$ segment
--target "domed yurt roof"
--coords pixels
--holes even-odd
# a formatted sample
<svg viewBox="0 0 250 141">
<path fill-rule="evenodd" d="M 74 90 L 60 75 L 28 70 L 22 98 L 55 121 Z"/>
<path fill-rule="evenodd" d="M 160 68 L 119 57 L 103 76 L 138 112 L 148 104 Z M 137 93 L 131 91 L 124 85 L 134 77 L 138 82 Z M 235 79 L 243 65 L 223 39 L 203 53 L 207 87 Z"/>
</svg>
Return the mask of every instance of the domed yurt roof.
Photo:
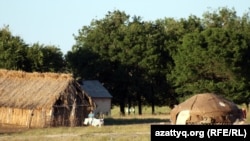
<svg viewBox="0 0 250 141">
<path fill-rule="evenodd" d="M 224 98 L 223 97 L 213 93 L 201 93 L 203 94 L 198 94 L 194 95 L 178 105 L 171 110 L 170 117 L 172 124 L 225 124 L 231 124 L 237 120 L 235 119 L 240 119 L 241 117 L 241 110 L 231 101 Z"/>
</svg>

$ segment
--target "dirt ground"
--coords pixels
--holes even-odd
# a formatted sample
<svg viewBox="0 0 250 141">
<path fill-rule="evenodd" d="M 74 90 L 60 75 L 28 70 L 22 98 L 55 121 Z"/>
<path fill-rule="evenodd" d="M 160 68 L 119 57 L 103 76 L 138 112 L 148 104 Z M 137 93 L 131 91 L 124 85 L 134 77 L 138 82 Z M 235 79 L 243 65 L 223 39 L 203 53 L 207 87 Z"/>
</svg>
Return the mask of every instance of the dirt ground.
<svg viewBox="0 0 250 141">
<path fill-rule="evenodd" d="M 15 133 L 22 132 L 28 130 L 28 128 L 17 126 L 9 125 L 5 124 L 1 124 L 0 127 L 0 134 L 9 133 Z"/>
</svg>

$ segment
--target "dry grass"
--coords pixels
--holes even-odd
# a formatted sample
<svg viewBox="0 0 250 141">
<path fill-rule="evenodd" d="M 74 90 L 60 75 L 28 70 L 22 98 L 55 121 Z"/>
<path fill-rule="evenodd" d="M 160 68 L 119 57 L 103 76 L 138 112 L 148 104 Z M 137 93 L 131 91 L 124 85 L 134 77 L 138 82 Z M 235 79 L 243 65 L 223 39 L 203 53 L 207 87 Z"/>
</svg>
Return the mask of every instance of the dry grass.
<svg viewBox="0 0 250 141">
<path fill-rule="evenodd" d="M 141 116 L 137 115 L 128 115 L 124 117 L 120 117 L 118 113 L 117 106 L 111 111 L 115 116 L 105 118 L 105 126 L 99 127 L 84 126 L 80 127 L 65 127 L 51 128 L 35 129 L 31 129 L 13 128 L 8 130 L 4 130 L 2 125 L 0 128 L 0 140 L 3 141 L 45 141 L 49 140 L 58 141 L 80 141 L 84 140 L 91 141 L 150 141 L 150 126 L 152 123 L 157 124 L 164 124 L 164 123 L 168 124 L 169 115 L 167 113 L 170 111 L 165 111 L 166 107 L 157 108 L 156 112 L 159 114 L 153 115 L 149 114 L 150 112 L 150 108 L 144 108 L 145 114 Z M 247 118 L 247 122 L 250 123 L 250 116 L 248 111 Z"/>
<path fill-rule="evenodd" d="M 0 135 L 0 140 L 5 141 L 13 140 L 20 141 L 20 140 L 31 141 L 35 140 L 38 141 L 44 141 L 48 140 L 59 141 L 80 141 L 84 140 L 93 141 L 106 141 L 110 140 L 123 141 L 129 140 L 138 141 L 146 141 L 150 140 L 150 126 L 147 124 L 143 124 L 139 125 L 126 125 L 104 126 L 99 128 L 97 127 L 81 127 L 67 128 L 65 127 L 57 128 L 35 129 L 26 131 L 21 133 L 5 134 Z"/>
<path fill-rule="evenodd" d="M 129 141 L 127 140 L 136 141 L 150 141 L 150 126 L 152 123 L 157 124 L 167 123 L 169 118 L 168 114 L 164 114 L 161 112 L 165 111 L 165 107 L 157 108 L 157 112 L 162 114 L 153 115 L 149 114 L 150 112 L 149 108 L 145 107 L 143 111 L 145 114 L 141 116 L 134 114 L 128 115 L 124 117 L 120 117 L 118 110 L 119 108 L 116 107 L 112 109 L 112 117 L 105 117 L 105 125 L 99 128 L 99 127 L 84 126 L 80 127 L 62 127 L 54 128 L 34 129 L 12 128 L 8 128 L 0 127 L 0 140 L 3 141 L 34 141 L 32 140 L 39 141 L 45 141 L 49 140 L 58 141 L 80 141 L 84 140 L 91 141 Z"/>
<path fill-rule="evenodd" d="M 32 140 L 41 141 L 45 141 L 49 140 L 58 141 L 80 141 L 84 140 L 91 141 L 108 141 L 112 140 L 119 141 L 125 141 L 129 140 L 134 141 L 150 141 L 150 127 L 151 123 L 158 123 L 163 121 L 167 121 L 162 115 L 159 120 L 157 117 L 151 117 L 153 116 L 148 117 L 144 116 L 139 118 L 126 117 L 121 119 L 122 118 L 107 118 L 105 121 L 105 125 L 101 127 L 84 126 L 80 127 L 61 127 L 55 128 L 33 129 L 18 129 L 14 132 L 9 130 L 10 132 L 1 133 L 0 129 L 0 140 L 3 141 L 24 141 L 22 140 L 29 141 L 34 141 Z"/>
</svg>

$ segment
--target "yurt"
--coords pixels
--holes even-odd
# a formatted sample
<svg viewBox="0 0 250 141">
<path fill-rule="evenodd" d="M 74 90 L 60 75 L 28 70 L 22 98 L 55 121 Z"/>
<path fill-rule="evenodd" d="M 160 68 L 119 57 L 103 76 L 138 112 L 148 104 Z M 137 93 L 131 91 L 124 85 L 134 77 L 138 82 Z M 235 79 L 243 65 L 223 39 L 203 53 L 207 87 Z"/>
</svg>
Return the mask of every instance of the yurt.
<svg viewBox="0 0 250 141">
<path fill-rule="evenodd" d="M 238 108 L 236 104 L 235 104 L 231 101 L 222 97 L 222 96 L 212 93 L 201 93 L 203 94 L 198 94 L 194 95 L 178 105 L 172 109 L 170 115 L 170 119 L 172 124 L 225 124 L 233 124 L 238 118 L 238 120 L 242 118 L 242 114 L 241 109 Z"/>
</svg>

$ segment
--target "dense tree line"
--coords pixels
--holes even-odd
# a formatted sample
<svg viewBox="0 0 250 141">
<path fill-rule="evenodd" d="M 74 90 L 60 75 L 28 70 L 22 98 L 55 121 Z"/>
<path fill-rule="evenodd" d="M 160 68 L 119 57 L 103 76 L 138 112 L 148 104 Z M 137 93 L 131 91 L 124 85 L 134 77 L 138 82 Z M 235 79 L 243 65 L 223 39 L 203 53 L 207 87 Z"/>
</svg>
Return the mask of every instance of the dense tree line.
<svg viewBox="0 0 250 141">
<path fill-rule="evenodd" d="M 108 12 L 104 18 L 99 20 L 95 19 L 87 26 L 83 26 L 79 31 L 78 35 L 74 35 L 76 42 L 72 49 L 64 57 L 59 48 L 49 45 L 49 46 L 36 43 L 32 45 L 27 45 L 20 37 L 11 35 L 11 33 L 6 26 L 0 30 L 0 68 L 15 69 L 44 72 L 48 71 L 55 72 L 68 72 L 73 73 L 75 78 L 80 79 L 99 79 L 104 85 L 113 94 L 113 104 L 120 105 L 120 110 L 123 115 L 125 112 L 123 108 L 138 105 L 138 112 L 142 115 L 142 105 L 151 105 L 153 114 L 155 105 L 167 105 L 172 106 L 187 97 L 195 93 L 212 92 L 221 94 L 237 103 L 248 103 L 250 99 L 250 76 L 248 72 L 250 63 L 250 25 L 249 12 L 239 17 L 234 9 L 220 8 L 218 10 L 210 12 L 205 12 L 201 18 L 191 15 L 186 19 L 182 18 L 180 19 L 166 18 L 153 21 L 143 21 L 140 16 L 131 16 L 122 11 L 116 10 L 112 12 Z"/>
<path fill-rule="evenodd" d="M 0 29 L 0 68 L 8 69 L 13 70 L 21 70 L 29 72 L 65 72 L 66 70 L 66 63 L 62 53 L 58 47 L 51 45 L 45 45 L 37 43 L 35 43 L 31 45 L 26 44 L 21 37 L 12 35 L 10 31 L 8 26 L 6 26 Z"/>
</svg>

